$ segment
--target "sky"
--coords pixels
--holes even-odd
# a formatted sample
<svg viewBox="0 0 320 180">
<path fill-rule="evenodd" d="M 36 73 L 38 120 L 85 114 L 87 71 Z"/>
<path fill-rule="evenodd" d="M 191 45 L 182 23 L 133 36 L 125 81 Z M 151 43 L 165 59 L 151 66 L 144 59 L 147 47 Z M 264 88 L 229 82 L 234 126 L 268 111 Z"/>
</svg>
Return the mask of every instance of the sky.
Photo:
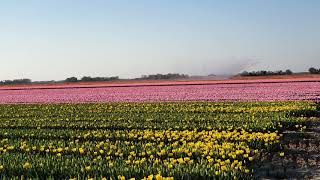
<svg viewBox="0 0 320 180">
<path fill-rule="evenodd" d="M 134 78 L 144 74 L 167 73 L 181 73 L 193 75 L 222 74 L 238 73 L 244 70 L 280 70 L 290 69 L 294 71 L 306 71 L 312 66 L 320 68 L 320 0 L 183 0 L 45 0 L 10 0 L 0 2 L 0 79 L 7 79 L 30 78 L 34 80 L 59 80 L 74 76 L 78 77 L 87 76 L 119 76 L 123 78 Z"/>
</svg>

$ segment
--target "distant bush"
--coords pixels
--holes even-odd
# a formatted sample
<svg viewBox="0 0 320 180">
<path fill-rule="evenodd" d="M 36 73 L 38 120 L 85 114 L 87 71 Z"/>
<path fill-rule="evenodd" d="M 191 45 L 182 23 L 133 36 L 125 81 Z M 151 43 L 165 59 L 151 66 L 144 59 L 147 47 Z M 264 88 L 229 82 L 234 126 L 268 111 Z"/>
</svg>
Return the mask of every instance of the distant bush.
<svg viewBox="0 0 320 180">
<path fill-rule="evenodd" d="M 309 73 L 314 74 L 320 74 L 320 69 L 317 69 L 313 67 L 309 68 Z"/>
<path fill-rule="evenodd" d="M 259 71 L 255 71 L 249 72 L 245 71 L 239 74 L 241 76 L 263 76 L 278 75 L 290 75 L 294 73 L 289 69 L 285 70 L 287 71 L 278 70 L 280 71 L 267 71 L 263 70 Z"/>
<path fill-rule="evenodd" d="M 174 74 L 171 73 L 167 74 L 162 74 L 146 75 L 142 75 L 141 78 L 137 78 L 137 79 L 150 80 L 168 79 L 184 79 L 189 78 L 189 75 L 183 74 Z"/>
</svg>

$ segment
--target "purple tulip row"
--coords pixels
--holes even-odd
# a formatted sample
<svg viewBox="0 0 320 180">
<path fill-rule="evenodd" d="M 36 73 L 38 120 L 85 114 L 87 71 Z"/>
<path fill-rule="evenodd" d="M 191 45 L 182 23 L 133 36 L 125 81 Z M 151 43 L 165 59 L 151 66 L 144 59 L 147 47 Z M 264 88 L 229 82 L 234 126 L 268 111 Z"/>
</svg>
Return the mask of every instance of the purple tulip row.
<svg viewBox="0 0 320 180">
<path fill-rule="evenodd" d="M 258 83 L 238 84 L 223 84 L 201 85 L 189 85 L 167 86 L 153 86 L 131 87 L 111 87 L 89 88 L 55 89 L 37 89 L 29 90 L 25 89 L 19 90 L 0 90 L 0 104 L 23 103 L 80 103 L 103 102 L 147 102 L 170 101 L 294 101 L 299 100 L 316 101 L 320 101 L 320 82 L 285 82 L 263 83 L 256 82 Z"/>
</svg>

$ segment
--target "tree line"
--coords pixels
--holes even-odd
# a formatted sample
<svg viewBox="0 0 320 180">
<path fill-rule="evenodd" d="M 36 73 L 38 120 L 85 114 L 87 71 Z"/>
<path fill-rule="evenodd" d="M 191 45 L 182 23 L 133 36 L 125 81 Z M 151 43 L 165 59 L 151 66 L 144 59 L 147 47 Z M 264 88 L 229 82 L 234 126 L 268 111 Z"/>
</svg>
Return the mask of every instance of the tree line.
<svg viewBox="0 0 320 180">
<path fill-rule="evenodd" d="M 241 73 L 240 72 L 240 76 L 263 76 L 278 75 L 290 75 L 294 73 L 289 69 L 288 69 L 284 71 L 281 70 L 277 71 L 265 71 L 267 70 L 254 71 L 250 72 L 244 71 Z"/>
<path fill-rule="evenodd" d="M 147 75 L 143 75 L 139 78 L 135 78 L 137 79 L 146 80 L 158 80 L 165 79 L 163 80 L 174 79 L 184 79 L 189 78 L 189 75 L 185 74 L 169 73 L 167 74 L 157 74 Z"/>
<path fill-rule="evenodd" d="M 85 76 L 80 79 L 79 79 L 76 77 L 70 77 L 65 79 L 64 82 L 99 82 L 110 81 L 119 80 L 119 77 L 118 76 L 106 77 L 97 77 Z"/>
<path fill-rule="evenodd" d="M 69 77 L 64 80 L 60 81 L 33 81 L 30 79 L 24 79 L 6 80 L 0 81 L 0 85 L 10 85 L 29 84 L 47 84 L 62 83 L 67 82 L 65 83 L 84 82 L 103 82 L 110 81 L 121 80 L 118 76 L 106 77 L 97 77 L 85 76 L 81 78 L 73 77 Z M 170 73 L 168 74 L 161 74 L 147 75 L 143 75 L 139 78 L 135 78 L 137 79 L 144 80 L 151 80 L 170 79 L 182 79 L 189 78 L 189 75 L 183 74 L 178 74 Z"/>
<path fill-rule="evenodd" d="M 281 75 L 290 75 L 295 73 L 289 69 L 288 69 L 284 71 L 281 70 L 277 71 L 269 71 L 265 70 L 255 71 L 247 72 L 249 71 L 244 71 L 238 74 L 241 76 L 264 76 Z M 308 73 L 313 74 L 320 74 L 320 67 L 319 69 L 312 67 L 308 69 Z"/>
<path fill-rule="evenodd" d="M 83 77 L 78 79 L 77 77 L 69 77 L 64 80 L 60 81 L 33 81 L 30 79 L 25 78 L 21 79 L 7 80 L 0 81 L 0 85 L 7 85 L 28 84 L 43 84 L 58 83 L 69 82 L 67 83 L 78 82 L 101 82 L 108 81 L 123 80 L 118 77 L 119 76 L 105 77 L 97 77 L 85 76 Z M 143 75 L 139 78 L 134 78 L 137 80 L 159 80 L 164 79 L 162 80 L 179 79 L 185 79 L 190 78 L 190 76 L 186 74 L 170 73 L 166 74 L 159 74 Z M 283 75 L 290 75 L 295 73 L 288 69 L 284 71 L 281 70 L 277 71 L 268 71 L 264 70 L 247 72 L 248 71 L 243 71 L 243 72 L 238 74 L 238 75 L 243 76 L 262 76 Z M 312 67 L 307 71 L 311 74 L 320 74 L 320 67 L 319 69 Z"/>
<path fill-rule="evenodd" d="M 13 80 L 6 80 L 0 81 L 0 85 L 7 85 L 22 84 L 30 84 L 32 83 L 31 79 L 15 79 Z"/>
<path fill-rule="evenodd" d="M 66 78 L 65 80 L 59 81 L 53 81 L 55 80 L 49 81 L 33 81 L 30 79 L 22 79 L 6 80 L 0 81 L 0 85 L 11 85 L 28 84 L 49 84 L 69 82 L 97 82 L 110 81 L 119 80 L 119 78 L 118 76 L 108 77 L 95 77 L 85 76 L 80 79 L 73 77 Z"/>
</svg>

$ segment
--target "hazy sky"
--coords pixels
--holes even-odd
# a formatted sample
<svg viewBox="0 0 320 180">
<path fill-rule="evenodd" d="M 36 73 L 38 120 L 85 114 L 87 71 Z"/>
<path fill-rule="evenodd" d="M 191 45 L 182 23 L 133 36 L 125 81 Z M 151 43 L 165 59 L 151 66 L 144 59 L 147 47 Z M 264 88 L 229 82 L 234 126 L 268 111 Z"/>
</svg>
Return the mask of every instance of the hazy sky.
<svg viewBox="0 0 320 180">
<path fill-rule="evenodd" d="M 295 71 L 305 71 L 311 66 L 320 67 L 320 0 L 314 0 L 198 0 L 67 0 L 8 0 L 0 2 L 0 79 L 29 78 L 37 80 L 63 79 L 70 76 L 104 76 L 137 77 L 144 74 L 177 72 L 175 73 L 202 74 L 232 72 L 236 73 L 245 69 L 251 70 L 262 69 L 276 70 L 289 68 Z"/>
</svg>

